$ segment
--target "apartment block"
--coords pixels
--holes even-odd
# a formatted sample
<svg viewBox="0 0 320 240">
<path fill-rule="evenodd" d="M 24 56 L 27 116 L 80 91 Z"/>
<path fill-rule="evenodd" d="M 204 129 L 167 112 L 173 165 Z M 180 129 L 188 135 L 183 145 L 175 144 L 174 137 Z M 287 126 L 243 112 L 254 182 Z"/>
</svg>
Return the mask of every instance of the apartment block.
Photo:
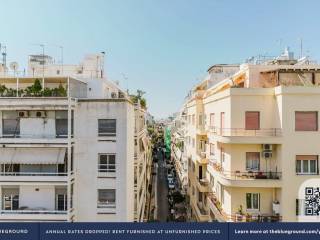
<svg viewBox="0 0 320 240">
<path fill-rule="evenodd" d="M 175 169 L 180 190 L 185 195 L 187 191 L 188 181 L 188 164 L 186 152 L 187 152 L 185 142 L 185 137 L 187 128 L 186 127 L 186 110 L 184 107 L 177 115 L 173 121 L 171 128 L 171 158 L 174 164 Z"/>
<path fill-rule="evenodd" d="M 126 93 L 121 90 L 118 85 L 106 79 L 104 74 L 103 63 L 104 54 L 94 54 L 86 57 L 80 65 L 69 65 L 55 64 L 49 56 L 43 55 L 31 55 L 29 61 L 28 74 L 16 71 L 11 73 L 4 66 L 0 75 L 0 170 L 0 221 L 112 221 L 134 221 L 134 170 L 135 108 Z"/>
<path fill-rule="evenodd" d="M 150 189 L 149 185 L 151 184 L 151 175 L 152 157 L 152 153 L 151 142 L 148 136 L 147 129 L 147 113 L 145 109 L 140 105 L 139 101 L 135 106 L 135 130 L 134 141 L 135 145 L 134 158 L 134 221 L 139 222 L 147 221 L 148 219 L 149 206 L 151 195 Z"/>
<path fill-rule="evenodd" d="M 316 187 L 320 180 L 319 171 L 319 149 L 316 143 L 320 139 L 318 114 L 320 110 L 320 66 L 305 58 L 298 60 L 294 59 L 293 54 L 287 50 L 280 56 L 261 63 L 249 62 L 238 66 L 234 65 L 214 65 L 209 70 L 206 79 L 193 88 L 185 104 L 187 109 L 187 124 L 186 145 L 188 161 L 188 192 L 191 208 L 190 219 L 196 221 L 269 222 L 286 221 L 319 221 L 313 209 L 307 208 L 306 189 Z"/>
</svg>

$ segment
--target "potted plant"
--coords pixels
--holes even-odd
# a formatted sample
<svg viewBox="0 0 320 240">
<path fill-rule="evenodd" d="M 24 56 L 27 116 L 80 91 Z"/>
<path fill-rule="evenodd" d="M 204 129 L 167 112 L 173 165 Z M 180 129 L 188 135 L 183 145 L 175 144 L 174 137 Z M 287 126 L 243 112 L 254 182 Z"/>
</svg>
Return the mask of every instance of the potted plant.
<svg viewBox="0 0 320 240">
<path fill-rule="evenodd" d="M 7 87 L 4 85 L 0 85 L 0 95 L 1 97 L 4 96 L 7 90 Z"/>
<path fill-rule="evenodd" d="M 236 222 L 242 222 L 244 213 L 243 214 L 243 210 L 242 205 L 240 205 L 236 213 Z"/>
<path fill-rule="evenodd" d="M 250 213 L 246 213 L 246 222 L 252 222 L 252 215 Z"/>
</svg>

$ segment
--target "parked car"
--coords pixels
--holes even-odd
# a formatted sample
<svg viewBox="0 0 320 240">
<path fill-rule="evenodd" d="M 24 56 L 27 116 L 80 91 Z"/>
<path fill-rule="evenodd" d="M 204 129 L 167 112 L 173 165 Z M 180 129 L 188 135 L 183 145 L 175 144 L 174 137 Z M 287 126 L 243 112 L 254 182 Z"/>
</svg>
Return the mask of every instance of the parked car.
<svg viewBox="0 0 320 240">
<path fill-rule="evenodd" d="M 174 189 L 175 188 L 175 184 L 174 184 L 173 180 L 172 180 L 168 182 L 168 185 L 169 189 Z"/>
</svg>

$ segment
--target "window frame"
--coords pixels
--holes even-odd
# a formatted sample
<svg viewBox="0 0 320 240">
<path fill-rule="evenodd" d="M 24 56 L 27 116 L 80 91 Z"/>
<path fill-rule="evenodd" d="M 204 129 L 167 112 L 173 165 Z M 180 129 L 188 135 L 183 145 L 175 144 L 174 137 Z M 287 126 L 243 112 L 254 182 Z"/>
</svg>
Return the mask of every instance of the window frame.
<svg viewBox="0 0 320 240">
<path fill-rule="evenodd" d="M 249 171 L 260 171 L 260 152 L 246 152 L 246 170 Z M 251 166 L 255 165 L 252 163 L 257 160 L 252 161 L 254 160 L 250 159 L 248 159 L 248 155 L 251 154 L 256 154 L 258 157 L 258 164 L 257 168 L 254 168 Z M 250 163 L 251 167 L 249 167 L 248 166 L 248 161 L 252 162 L 251 163 L 251 165 Z"/>
<path fill-rule="evenodd" d="M 104 174 L 111 177 L 115 177 L 116 175 L 116 154 L 114 153 L 99 153 L 98 156 L 98 174 L 100 175 Z M 106 156 L 107 158 L 107 163 L 101 163 L 101 158 L 102 156 Z M 114 163 L 110 163 L 110 156 L 114 156 Z M 106 167 L 105 169 L 101 168 L 101 166 L 105 166 Z M 110 168 L 111 165 L 112 167 L 113 165 L 114 169 Z"/>
<path fill-rule="evenodd" d="M 300 132 L 315 132 L 319 130 L 318 115 L 318 111 L 295 111 L 295 131 Z M 315 118 L 316 116 L 315 125 L 316 123 L 315 129 L 303 129 L 297 128 L 297 114 L 301 114 L 303 113 L 314 113 L 316 114 Z"/>
<path fill-rule="evenodd" d="M 317 175 L 319 174 L 318 163 L 318 155 L 297 155 L 296 158 L 296 167 L 295 169 L 296 175 Z M 314 169 L 315 167 L 315 171 L 313 172 L 309 171 L 311 170 L 311 162 L 314 162 L 315 164 Z M 304 171 L 304 167 L 307 166 L 308 171 Z M 310 156 L 310 159 L 304 159 L 302 158 L 307 158 L 307 156 Z M 298 171 L 298 167 L 299 165 L 299 170 L 301 171 Z M 307 165 L 304 164 L 307 163 Z M 316 159 L 313 159 L 314 158 Z"/>
<path fill-rule="evenodd" d="M 116 136 L 117 134 L 117 119 L 113 118 L 107 119 L 108 118 L 104 118 L 102 119 L 98 119 L 98 135 L 99 137 L 103 137 Z M 114 132 L 110 132 L 106 131 L 107 132 L 101 132 L 100 129 L 101 131 L 100 122 L 102 121 L 113 121 L 115 125 L 114 128 Z M 105 126 L 104 128 L 106 128 Z"/>
<path fill-rule="evenodd" d="M 261 195 L 260 193 L 246 193 L 246 207 L 247 211 L 260 211 L 260 207 Z M 257 203 L 257 208 L 254 208 L 254 197 L 252 196 L 256 195 L 258 197 L 256 198 L 258 202 Z M 249 207 L 248 202 L 248 196 L 251 196 L 249 197 L 250 199 L 250 203 L 251 207 Z"/>
<path fill-rule="evenodd" d="M 112 209 L 116 208 L 116 189 L 97 189 L 97 208 L 102 209 Z M 110 201 L 110 203 L 107 202 L 107 203 L 101 201 L 100 198 L 100 191 L 107 191 L 109 190 L 113 191 L 114 195 L 114 202 Z"/>
<path fill-rule="evenodd" d="M 246 111 L 245 114 L 245 130 L 260 130 L 261 126 L 260 119 L 261 121 L 260 111 Z M 256 128 L 249 128 L 247 122 L 247 114 L 251 114 L 249 113 L 253 114 L 251 113 L 257 113 L 258 115 L 258 127 Z"/>
</svg>

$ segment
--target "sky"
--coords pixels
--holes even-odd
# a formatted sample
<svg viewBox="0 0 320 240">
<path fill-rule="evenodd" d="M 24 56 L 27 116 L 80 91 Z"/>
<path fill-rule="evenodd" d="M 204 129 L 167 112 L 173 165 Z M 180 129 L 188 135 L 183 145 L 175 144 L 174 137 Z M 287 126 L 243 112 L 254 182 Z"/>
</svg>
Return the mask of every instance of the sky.
<svg viewBox="0 0 320 240">
<path fill-rule="evenodd" d="M 26 1 L 14 0 L 0 0 L 1 17 L 0 22 L 0 43 L 7 46 L 8 61 L 18 61 L 20 70 L 26 66 L 28 54 L 41 53 L 41 48 L 35 44 L 45 44 L 46 53 L 60 60 L 60 50 L 56 45 L 64 47 L 64 63 L 79 63 L 85 54 L 106 51 L 106 74 L 110 80 L 119 81 L 123 89 L 129 89 L 131 93 L 138 89 L 144 90 L 149 112 L 157 118 L 163 118 L 179 110 L 189 90 L 205 76 L 207 70 L 211 65 L 221 63 L 241 63 L 251 56 L 264 55 L 279 55 L 286 46 L 290 46 L 296 55 L 300 55 L 300 39 L 303 39 L 303 54 L 320 61 L 320 20 L 319 15 L 320 1 L 270 0 L 259 1 L 249 0 L 142 0 L 30 0 Z"/>
</svg>

